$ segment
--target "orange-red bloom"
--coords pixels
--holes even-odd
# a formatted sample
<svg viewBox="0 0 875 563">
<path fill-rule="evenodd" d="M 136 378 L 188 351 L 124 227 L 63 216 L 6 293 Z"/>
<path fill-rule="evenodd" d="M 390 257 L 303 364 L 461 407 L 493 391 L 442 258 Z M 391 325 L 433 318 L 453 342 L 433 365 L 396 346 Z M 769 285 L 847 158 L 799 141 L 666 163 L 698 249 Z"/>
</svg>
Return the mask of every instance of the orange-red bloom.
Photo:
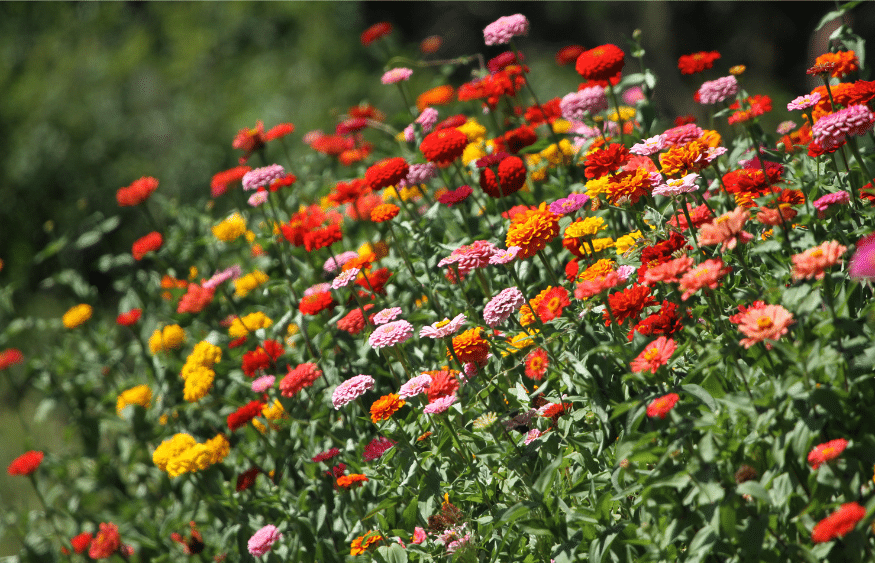
<svg viewBox="0 0 875 563">
<path fill-rule="evenodd" d="M 546 203 L 542 202 L 538 208 L 524 211 L 514 216 L 508 229 L 506 240 L 506 247 L 519 246 L 521 251 L 516 255 L 518 259 L 530 258 L 543 249 L 559 234 L 559 222 L 560 216 L 548 211 Z"/>
<path fill-rule="evenodd" d="M 467 136 L 461 131 L 455 128 L 445 128 L 431 132 L 425 137 L 420 145 L 420 150 L 428 161 L 436 164 L 440 166 L 449 166 L 451 163 L 462 155 L 468 142 Z"/>
<path fill-rule="evenodd" d="M 452 338 L 452 346 L 456 355 L 462 363 L 473 362 L 479 364 L 485 362 L 489 352 L 489 343 L 482 336 L 482 329 L 479 327 L 475 327 L 464 332 Z M 449 349 L 446 355 L 451 356 Z"/>
<path fill-rule="evenodd" d="M 865 508 L 856 502 L 850 502 L 842 505 L 838 510 L 819 522 L 814 528 L 811 535 L 813 543 L 820 543 L 832 540 L 838 537 L 842 537 L 854 529 L 857 523 L 862 520 L 866 513 Z"/>
<path fill-rule="evenodd" d="M 0 370 L 2 370 L 19 363 L 23 362 L 23 355 L 20 350 L 13 348 L 0 351 Z"/>
<path fill-rule="evenodd" d="M 372 404 L 370 410 L 372 422 L 376 423 L 383 420 L 387 420 L 405 404 L 405 401 L 396 394 L 393 393 L 382 397 Z"/>
<path fill-rule="evenodd" d="M 546 350 L 538 347 L 527 355 L 525 361 L 525 375 L 531 379 L 537 381 L 542 380 L 549 365 L 549 361 Z"/>
<path fill-rule="evenodd" d="M 361 42 L 363 46 L 368 46 L 379 39 L 390 34 L 393 30 L 393 26 L 388 22 L 379 22 L 366 29 L 361 35 Z"/>
<path fill-rule="evenodd" d="M 650 344 L 631 362 L 630 367 L 633 372 L 637 372 L 644 373 L 649 372 L 655 374 L 658 368 L 666 364 L 677 347 L 676 343 L 672 339 L 668 339 L 661 335 L 659 338 Z"/>
<path fill-rule="evenodd" d="M 449 85 L 442 85 L 423 92 L 417 98 L 417 107 L 421 113 L 426 107 L 450 104 L 454 99 L 454 88 Z"/>
<path fill-rule="evenodd" d="M 715 60 L 721 58 L 720 53 L 716 51 L 708 52 L 703 51 L 688 55 L 684 55 L 678 58 L 678 67 L 682 74 L 689 75 L 702 72 L 713 67 Z"/>
<path fill-rule="evenodd" d="M 40 451 L 30 451 L 23 454 L 11 462 L 7 469 L 7 473 L 11 476 L 25 476 L 30 475 L 35 472 L 41 463 L 44 457 L 44 453 Z"/>
<path fill-rule="evenodd" d="M 387 187 L 397 185 L 400 181 L 406 177 L 409 171 L 409 166 L 403 157 L 393 157 L 379 161 L 368 168 L 365 173 L 364 180 L 371 189 L 375 191 Z"/>
<path fill-rule="evenodd" d="M 153 231 L 133 243 L 132 248 L 132 253 L 135 260 L 141 260 L 147 252 L 159 250 L 163 244 L 163 236 L 159 233 Z"/>
<path fill-rule="evenodd" d="M 624 64 L 624 53 L 620 48 L 612 44 L 606 44 L 581 53 L 577 59 L 575 68 L 580 75 L 589 80 L 609 80 L 619 74 Z"/>
<path fill-rule="evenodd" d="M 660 419 L 664 419 L 667 415 L 675 406 L 679 399 L 679 394 L 671 393 L 655 399 L 647 406 L 647 416 L 651 418 L 659 417 Z"/>
<path fill-rule="evenodd" d="M 828 53 L 818 56 L 815 62 L 816 65 L 827 64 L 831 65 L 831 76 L 837 78 L 841 78 L 858 70 L 859 60 L 854 51 L 841 51 L 833 53 Z"/>
<path fill-rule="evenodd" d="M 570 305 L 569 294 L 568 290 L 562 287 L 552 287 L 545 295 L 536 308 L 536 312 L 542 321 L 546 322 L 561 316 L 563 311 L 564 307 Z"/>
<path fill-rule="evenodd" d="M 807 460 L 812 469 L 818 469 L 820 465 L 839 457 L 848 445 L 848 440 L 840 438 L 818 445 L 809 452 Z"/>
<path fill-rule="evenodd" d="M 152 177 L 142 177 L 126 187 L 117 189 L 117 201 L 119 206 L 135 206 L 147 200 L 150 196 L 158 187 L 158 180 Z"/>
<path fill-rule="evenodd" d="M 336 304 L 330 291 L 324 291 L 311 294 L 303 297 L 300 302 L 299 309 L 304 315 L 315 315 L 326 309 L 333 307 Z"/>
<path fill-rule="evenodd" d="M 361 487 L 369 479 L 363 474 L 352 474 L 348 475 L 344 475 L 337 478 L 336 483 L 337 488 L 346 490 L 357 487 Z"/>
<path fill-rule="evenodd" d="M 389 203 L 378 205 L 371 210 L 370 217 L 373 222 L 379 223 L 391 220 L 399 214 L 400 208 L 396 205 Z"/>
</svg>

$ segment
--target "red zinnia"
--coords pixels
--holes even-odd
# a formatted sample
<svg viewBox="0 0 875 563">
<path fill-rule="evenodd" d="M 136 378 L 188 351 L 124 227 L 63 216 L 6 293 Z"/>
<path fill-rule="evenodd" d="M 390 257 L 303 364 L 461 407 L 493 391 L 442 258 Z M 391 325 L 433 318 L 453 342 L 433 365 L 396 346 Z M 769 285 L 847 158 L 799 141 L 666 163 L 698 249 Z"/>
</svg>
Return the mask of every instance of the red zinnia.
<svg viewBox="0 0 875 563">
<path fill-rule="evenodd" d="M 562 287 L 552 287 L 545 295 L 538 305 L 536 310 L 538 315 L 543 322 L 549 321 L 562 315 L 564 307 L 570 305 L 569 294 L 568 290 Z"/>
<path fill-rule="evenodd" d="M 11 462 L 7 469 L 7 473 L 11 476 L 16 476 L 20 475 L 25 476 L 30 475 L 35 472 L 41 463 L 44 457 L 44 453 L 40 451 L 30 451 L 23 454 Z"/>
<path fill-rule="evenodd" d="M 329 246 L 342 239 L 342 232 L 339 224 L 332 224 L 325 227 L 309 231 L 303 235 L 303 243 L 307 252 L 311 252 Z"/>
<path fill-rule="evenodd" d="M 270 141 L 275 139 L 280 138 L 294 132 L 295 128 L 293 124 L 289 123 L 283 123 L 273 127 L 264 134 L 265 141 Z"/>
<path fill-rule="evenodd" d="M 455 128 L 444 128 L 432 132 L 425 137 L 420 145 L 420 150 L 429 162 L 433 162 L 440 166 L 448 166 L 456 159 L 461 156 L 468 142 L 467 136 L 462 132 Z"/>
<path fill-rule="evenodd" d="M 109 523 L 101 523 L 97 534 L 92 541 L 89 550 L 89 557 L 93 559 L 102 559 L 110 557 L 122 548 L 121 540 L 118 528 L 115 524 Z"/>
<path fill-rule="evenodd" d="M 13 348 L 0 351 L 0 370 L 2 370 L 19 363 L 23 362 L 23 355 L 20 350 Z"/>
<path fill-rule="evenodd" d="M 679 394 L 671 393 L 655 399 L 647 406 L 647 416 L 651 418 L 659 417 L 660 419 L 664 419 L 667 415 L 675 406 L 679 399 Z"/>
<path fill-rule="evenodd" d="M 473 191 L 470 186 L 464 185 L 456 189 L 444 193 L 437 197 L 437 201 L 449 207 L 466 199 L 471 195 Z"/>
<path fill-rule="evenodd" d="M 131 326 L 135 324 L 140 318 L 142 314 L 142 309 L 138 308 L 134 308 L 129 311 L 122 313 L 118 315 L 116 321 L 118 325 L 125 326 Z"/>
<path fill-rule="evenodd" d="M 608 299 L 610 308 L 616 322 L 622 324 L 626 319 L 633 318 L 637 320 L 642 310 L 647 306 L 656 304 L 652 297 L 650 288 L 642 285 L 634 285 L 631 287 L 611 294 Z M 605 326 L 611 325 L 611 317 L 609 312 L 605 311 L 603 315 Z"/>
<path fill-rule="evenodd" d="M 854 502 L 844 504 L 836 511 L 816 524 L 812 532 L 812 541 L 815 543 L 821 543 L 843 536 L 853 530 L 857 523 L 866 515 L 866 509 L 856 502 Z"/>
<path fill-rule="evenodd" d="M 409 166 L 405 159 L 401 157 L 393 157 L 379 161 L 368 168 L 365 173 L 364 179 L 368 186 L 375 191 L 385 187 L 394 186 L 407 176 L 409 170 Z"/>
<path fill-rule="evenodd" d="M 237 166 L 237 167 L 217 173 L 212 177 L 211 184 L 211 197 L 217 197 L 223 195 L 227 191 L 230 184 L 241 182 L 244 175 L 253 169 L 248 166 Z"/>
<path fill-rule="evenodd" d="M 432 380 L 427 393 L 429 403 L 444 397 L 455 394 L 459 387 L 459 382 L 457 378 L 457 372 L 453 370 L 441 370 L 437 371 L 426 372 L 431 376 Z"/>
<path fill-rule="evenodd" d="M 607 174 L 612 174 L 629 161 L 631 157 L 629 150 L 622 144 L 617 143 L 613 143 L 588 155 L 585 162 L 585 174 L 586 178 L 599 178 Z"/>
<path fill-rule="evenodd" d="M 355 283 L 360 286 L 368 290 L 378 294 L 383 293 L 385 284 L 392 275 L 387 268 L 381 268 L 371 273 L 363 272 L 359 278 Z"/>
<path fill-rule="evenodd" d="M 236 483 L 235 490 L 239 492 L 246 490 L 254 484 L 258 475 L 261 471 L 258 467 L 254 467 L 238 475 Z"/>
<path fill-rule="evenodd" d="M 177 308 L 177 313 L 190 313 L 195 314 L 201 312 L 212 300 L 215 294 L 215 288 L 205 288 L 198 284 L 189 283 L 186 294 L 182 296 Z"/>
<path fill-rule="evenodd" d="M 620 72 L 624 64 L 624 53 L 620 48 L 612 44 L 606 44 L 581 53 L 577 59 L 575 67 L 577 72 L 586 79 L 593 80 L 609 80 Z"/>
<path fill-rule="evenodd" d="M 119 206 L 134 206 L 146 201 L 158 186 L 158 180 L 152 177 L 142 177 L 126 187 L 117 189 L 117 201 Z"/>
<path fill-rule="evenodd" d="M 510 195 L 520 190 L 525 183 L 527 171 L 523 160 L 516 156 L 510 156 L 501 160 L 498 166 L 497 174 L 490 168 L 484 168 L 480 174 L 480 185 L 484 192 L 494 198 Z"/>
<path fill-rule="evenodd" d="M 290 366 L 287 374 L 280 383 L 280 388 L 282 396 L 287 397 L 293 397 L 305 387 L 310 387 L 323 373 L 315 363 L 308 362 L 297 366 L 293 370 Z"/>
<path fill-rule="evenodd" d="M 141 260 L 147 252 L 159 250 L 163 244 L 163 237 L 160 233 L 153 231 L 133 243 L 132 248 L 132 253 L 135 260 Z"/>
<path fill-rule="evenodd" d="M 715 59 L 716 60 L 722 57 L 718 51 L 706 52 L 703 51 L 688 55 L 681 56 L 678 61 L 678 67 L 682 74 L 689 75 L 702 72 L 713 67 Z"/>
<path fill-rule="evenodd" d="M 503 135 L 494 139 L 495 146 L 494 151 L 496 153 L 504 151 L 515 154 L 524 148 L 533 144 L 539 139 L 533 128 L 527 124 L 507 132 Z"/>
<path fill-rule="evenodd" d="M 316 293 L 303 297 L 299 305 L 299 310 L 305 315 L 315 315 L 324 310 L 334 306 L 335 302 L 330 291 Z"/>
<path fill-rule="evenodd" d="M 337 328 L 344 331 L 354 336 L 363 330 L 366 323 L 362 313 L 362 308 L 355 308 L 349 312 L 346 316 L 337 321 Z M 375 307 L 372 303 L 364 305 L 364 310 L 367 311 Z"/>
<path fill-rule="evenodd" d="M 260 415 L 265 404 L 262 401 L 254 400 L 239 408 L 234 412 L 227 416 L 227 424 L 230 430 L 234 431 L 244 426 L 256 417 Z"/>
<path fill-rule="evenodd" d="M 391 33 L 393 29 L 392 25 L 388 22 L 379 22 L 366 29 L 361 35 L 361 42 L 363 46 L 368 46 L 377 40 Z"/>
<path fill-rule="evenodd" d="M 93 534 L 89 532 L 82 532 L 72 538 L 70 542 L 73 549 L 75 553 L 80 554 L 84 552 L 90 546 L 93 536 Z"/>
<path fill-rule="evenodd" d="M 542 380 L 549 365 L 549 362 L 546 350 L 539 347 L 527 355 L 525 361 L 525 375 L 530 378 L 536 381 Z"/>
<path fill-rule="evenodd" d="M 580 55 L 585 51 L 584 47 L 577 45 L 569 45 L 561 49 L 556 53 L 555 58 L 558 65 L 563 66 L 570 64 L 576 61 Z"/>
<path fill-rule="evenodd" d="M 807 460 L 811 467 L 816 470 L 822 464 L 837 458 L 844 451 L 848 444 L 848 440 L 844 439 L 836 439 L 819 445 L 812 449 L 808 455 Z"/>
</svg>

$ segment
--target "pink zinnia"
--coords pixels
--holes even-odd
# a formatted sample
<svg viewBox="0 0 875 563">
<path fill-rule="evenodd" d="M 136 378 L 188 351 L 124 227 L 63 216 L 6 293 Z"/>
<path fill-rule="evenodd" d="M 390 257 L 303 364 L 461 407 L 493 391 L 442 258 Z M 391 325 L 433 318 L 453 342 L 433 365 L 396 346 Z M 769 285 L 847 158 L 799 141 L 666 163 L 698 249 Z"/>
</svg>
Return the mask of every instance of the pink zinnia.
<svg viewBox="0 0 875 563">
<path fill-rule="evenodd" d="M 630 148 L 630 152 L 637 155 L 648 156 L 656 153 L 663 149 L 666 145 L 665 141 L 662 135 L 656 135 L 656 136 L 645 139 Z"/>
<path fill-rule="evenodd" d="M 788 120 L 780 123 L 777 128 L 776 132 L 780 135 L 785 135 L 793 131 L 796 127 L 796 123 L 790 120 Z"/>
<path fill-rule="evenodd" d="M 413 72 L 412 69 L 401 67 L 399 68 L 394 68 L 384 73 L 381 78 L 381 81 L 383 85 L 394 84 L 403 81 L 408 81 Z"/>
<path fill-rule="evenodd" d="M 769 340 L 775 341 L 788 332 L 788 328 L 794 321 L 791 313 L 780 305 L 773 305 L 757 304 L 743 312 L 730 318 L 730 320 L 738 325 L 738 329 L 748 337 L 739 341 L 746 349 L 759 342 Z M 766 342 L 767 347 L 771 346 Z"/>
<path fill-rule="evenodd" d="M 856 250 L 850 261 L 848 272 L 850 278 L 856 280 L 875 280 L 875 232 L 865 237 L 857 242 Z"/>
<path fill-rule="evenodd" d="M 527 35 L 529 28 L 529 22 L 525 16 L 521 14 L 517 14 L 509 16 L 505 16 L 486 26 L 483 31 L 484 35 L 484 40 L 486 45 L 500 45 L 509 43 L 513 37 L 521 35 Z"/>
<path fill-rule="evenodd" d="M 401 187 L 413 186 L 422 184 L 435 177 L 437 173 L 437 168 L 435 164 L 431 162 L 421 163 L 411 164 L 407 176 L 399 185 Z"/>
<path fill-rule="evenodd" d="M 275 375 L 265 375 L 258 378 L 253 381 L 251 387 L 254 392 L 258 393 L 262 393 L 271 387 L 272 387 L 275 382 Z"/>
<path fill-rule="evenodd" d="M 468 318 L 463 314 L 459 314 L 451 320 L 446 319 L 428 326 L 422 328 L 419 333 L 420 338 L 425 337 L 436 339 L 443 338 L 453 334 L 458 331 Z"/>
<path fill-rule="evenodd" d="M 850 195 L 844 191 L 835 192 L 827 194 L 813 201 L 813 205 L 818 212 L 818 218 L 822 219 L 826 217 L 826 213 L 829 208 L 834 205 L 846 205 L 850 203 Z"/>
<path fill-rule="evenodd" d="M 329 257 L 325 262 L 322 269 L 327 273 L 332 273 L 343 266 L 348 261 L 359 256 L 356 251 L 347 251 L 335 256 Z"/>
<path fill-rule="evenodd" d="M 821 95 L 815 92 L 807 95 L 799 96 L 787 104 L 787 109 L 791 111 L 794 110 L 802 110 L 810 108 L 816 105 L 821 100 Z"/>
<path fill-rule="evenodd" d="M 350 268 L 349 270 L 345 270 L 332 280 L 331 287 L 336 290 L 340 289 L 354 282 L 360 271 L 360 268 Z"/>
<path fill-rule="evenodd" d="M 738 84 L 735 76 L 730 75 L 713 81 L 709 81 L 702 84 L 698 91 L 700 103 L 709 105 L 723 101 L 735 95 L 738 91 Z"/>
<path fill-rule="evenodd" d="M 363 456 L 364 461 L 372 461 L 381 457 L 387 451 L 396 445 L 396 442 L 384 437 L 374 438 L 364 449 Z"/>
<path fill-rule="evenodd" d="M 512 246 L 504 250 L 497 250 L 496 253 L 491 256 L 489 260 L 489 264 L 494 265 L 501 265 L 506 264 L 514 260 L 521 249 L 519 246 Z"/>
<path fill-rule="evenodd" d="M 422 527 L 417 526 L 415 529 L 414 534 L 411 540 L 412 544 L 421 544 L 427 539 L 427 535 L 425 531 Z"/>
<path fill-rule="evenodd" d="M 242 269 L 238 264 L 216 273 L 208 280 L 202 284 L 202 287 L 206 289 L 212 289 L 224 282 L 230 279 L 238 279 L 242 274 Z"/>
<path fill-rule="evenodd" d="M 649 404 L 646 411 L 648 417 L 653 418 L 658 417 L 663 420 L 674 407 L 679 400 L 679 396 L 675 393 L 671 393 L 655 399 Z"/>
<path fill-rule="evenodd" d="M 452 394 L 436 399 L 425 406 L 423 412 L 427 414 L 436 414 L 445 412 L 454 402 L 455 404 L 457 398 L 455 394 Z"/>
<path fill-rule="evenodd" d="M 817 144 L 825 149 L 832 149 L 841 145 L 847 135 L 860 136 L 871 130 L 875 124 L 875 114 L 864 104 L 851 106 L 837 111 L 818 120 L 812 128 L 813 139 Z"/>
<path fill-rule="evenodd" d="M 511 287 L 503 290 L 489 301 L 484 309 L 483 314 L 486 324 L 493 328 L 507 320 L 511 314 L 520 309 L 526 302 L 525 298 L 520 290 L 516 287 Z"/>
<path fill-rule="evenodd" d="M 249 539 L 247 547 L 250 554 L 257 557 L 263 556 L 269 552 L 275 542 L 282 538 L 282 535 L 274 525 L 267 525 L 259 530 Z"/>
<path fill-rule="evenodd" d="M 273 164 L 268 166 L 252 170 L 246 173 L 242 179 L 242 186 L 245 191 L 249 191 L 268 186 L 274 181 L 285 177 L 286 173 L 282 165 L 277 164 Z"/>
<path fill-rule="evenodd" d="M 248 198 L 247 203 L 253 207 L 257 207 L 263 204 L 268 200 L 269 192 L 265 190 L 257 191 Z"/>
<path fill-rule="evenodd" d="M 630 367 L 633 372 L 649 372 L 655 374 L 659 367 L 665 365 L 677 347 L 676 342 L 661 335 L 658 339 L 650 344 L 631 362 Z"/>
<path fill-rule="evenodd" d="M 383 325 L 394 320 L 402 313 L 402 309 L 399 307 L 393 307 L 384 309 L 373 315 L 371 321 L 376 325 Z"/>
<path fill-rule="evenodd" d="M 438 263 L 438 267 L 450 266 L 448 269 L 448 277 L 451 281 L 456 282 L 455 275 L 455 269 L 458 269 L 460 277 L 464 279 L 468 273 L 475 269 L 484 267 L 489 265 L 491 257 L 500 251 L 493 243 L 485 240 L 479 240 L 469 245 L 463 245 L 456 249 L 447 257 L 443 259 Z"/>
<path fill-rule="evenodd" d="M 340 384 L 334 391 L 332 395 L 332 402 L 335 409 L 338 409 L 362 396 L 366 391 L 374 389 L 375 383 L 374 378 L 368 375 L 360 374 L 349 379 Z"/>
<path fill-rule="evenodd" d="M 303 295 L 305 297 L 321 293 L 329 292 L 331 288 L 331 284 L 326 282 L 322 283 L 316 284 L 304 290 Z"/>
<path fill-rule="evenodd" d="M 652 195 L 675 196 L 696 191 L 700 188 L 696 183 L 700 176 L 694 172 L 678 179 L 670 179 L 652 189 Z"/>
<path fill-rule="evenodd" d="M 432 131 L 438 120 L 439 115 L 437 110 L 427 107 L 421 113 L 414 121 L 421 126 L 424 133 L 429 133 Z"/>
<path fill-rule="evenodd" d="M 583 121 L 586 115 L 591 115 L 607 109 L 608 103 L 604 88 L 600 86 L 592 86 L 579 91 L 567 94 L 560 100 L 560 108 L 563 118 L 569 121 Z"/>
<path fill-rule="evenodd" d="M 602 293 L 616 286 L 624 280 L 618 271 L 612 271 L 607 274 L 596 278 L 578 283 L 575 289 L 574 296 L 578 299 L 586 299 Z"/>
<path fill-rule="evenodd" d="M 802 253 L 793 256 L 792 261 L 794 265 L 793 274 L 794 280 L 807 279 L 815 278 L 819 280 L 824 278 L 826 268 L 833 266 L 841 262 L 840 257 L 848 248 L 835 241 L 827 241 L 816 247 L 807 250 Z"/>
<path fill-rule="evenodd" d="M 529 444 L 542 435 L 541 431 L 537 429 L 533 429 L 528 432 L 524 441 L 524 446 Z"/>
<path fill-rule="evenodd" d="M 702 128 L 693 123 L 677 126 L 666 131 L 661 135 L 664 141 L 665 146 L 681 146 L 698 139 L 702 136 L 704 132 Z"/>
<path fill-rule="evenodd" d="M 428 374 L 424 373 L 411 379 L 402 385 L 397 395 L 402 399 L 405 399 L 427 392 L 432 382 L 432 377 Z"/>
<path fill-rule="evenodd" d="M 679 282 L 682 275 L 684 274 L 693 266 L 694 262 L 691 257 L 685 255 L 680 257 L 647 269 L 644 273 L 643 280 L 641 280 L 642 285 L 649 286 L 659 282 Z"/>
<path fill-rule="evenodd" d="M 686 300 L 701 288 L 708 287 L 715 290 L 719 284 L 719 280 L 731 271 L 731 267 L 725 267 L 721 258 L 707 260 L 688 272 L 680 279 L 679 288 L 684 291 L 682 296 L 682 300 Z"/>
<path fill-rule="evenodd" d="M 740 207 L 736 209 L 721 216 L 711 222 L 703 224 L 699 231 L 699 243 L 707 246 L 721 244 L 721 251 L 734 249 L 739 242 L 746 243 L 753 239 L 753 236 L 742 229 L 751 214 Z"/>
<path fill-rule="evenodd" d="M 399 320 L 382 325 L 376 328 L 369 338 L 369 344 L 376 349 L 392 346 L 405 341 L 413 335 L 414 329 L 412 325 L 406 320 Z"/>
<path fill-rule="evenodd" d="M 557 215 L 566 215 L 575 212 L 588 203 L 590 198 L 584 194 L 576 194 L 572 193 L 568 197 L 557 200 L 551 203 L 548 207 L 549 211 Z M 493 263 L 491 259 L 489 263 Z"/>
</svg>

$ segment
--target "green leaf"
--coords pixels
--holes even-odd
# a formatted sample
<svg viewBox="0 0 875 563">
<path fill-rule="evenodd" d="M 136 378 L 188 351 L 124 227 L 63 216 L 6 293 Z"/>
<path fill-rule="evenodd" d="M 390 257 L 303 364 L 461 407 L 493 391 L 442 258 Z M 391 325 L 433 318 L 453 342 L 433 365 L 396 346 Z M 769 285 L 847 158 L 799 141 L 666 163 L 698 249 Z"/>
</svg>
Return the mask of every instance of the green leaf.
<svg viewBox="0 0 875 563">
<path fill-rule="evenodd" d="M 749 495 L 768 504 L 772 503 L 768 492 L 759 482 L 753 481 L 747 481 L 740 484 L 736 489 L 739 495 Z"/>
<path fill-rule="evenodd" d="M 81 250 L 89 247 L 99 242 L 102 237 L 102 233 L 98 231 L 88 231 L 79 236 L 75 242 L 74 245 L 76 248 Z"/>
<path fill-rule="evenodd" d="M 684 391 L 692 395 L 702 401 L 712 412 L 716 412 L 718 409 L 717 403 L 710 393 L 701 386 L 694 384 L 686 384 L 681 386 Z"/>
</svg>

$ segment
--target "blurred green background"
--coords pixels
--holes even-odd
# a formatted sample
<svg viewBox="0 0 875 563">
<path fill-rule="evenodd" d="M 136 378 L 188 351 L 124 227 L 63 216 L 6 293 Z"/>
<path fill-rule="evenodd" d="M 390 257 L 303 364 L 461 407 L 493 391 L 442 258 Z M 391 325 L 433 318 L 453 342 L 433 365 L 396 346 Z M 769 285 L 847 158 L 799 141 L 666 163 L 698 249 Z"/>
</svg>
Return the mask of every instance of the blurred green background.
<svg viewBox="0 0 875 563">
<path fill-rule="evenodd" d="M 132 241 L 153 229 L 136 213 L 121 209 L 122 226 L 99 243 L 34 257 L 60 236 L 73 241 L 99 218 L 119 213 L 114 191 L 142 176 L 156 176 L 163 194 L 203 206 L 212 174 L 236 165 L 239 153 L 230 146 L 236 131 L 262 120 L 267 128 L 286 121 L 297 125 L 288 145 L 297 156 L 310 151 L 300 140 L 311 129 L 332 132 L 338 116 L 361 102 L 370 102 L 392 118 L 403 109 L 396 90 L 379 84 L 387 52 L 418 58 L 417 43 L 430 35 L 441 35 L 444 44 L 432 58 L 449 58 L 481 52 L 489 59 L 503 49 L 483 46 L 482 27 L 503 15 L 521 12 L 532 21 L 530 37 L 519 42 L 541 101 L 573 91 L 580 81 L 572 67 L 558 67 L 552 58 L 558 49 L 574 42 L 588 48 L 611 41 L 624 48 L 634 29 L 642 29 L 647 63 L 660 77 L 655 99 L 666 117 L 701 112 L 691 99 L 703 77 L 682 77 L 676 68 L 677 56 L 701 50 L 718 50 L 724 56 L 704 79 L 720 77 L 734 64 L 747 64 L 744 84 L 750 93 L 772 95 L 775 110 L 766 121 L 773 127 L 787 117 L 785 103 L 813 87 L 804 74 L 816 55 L 827 50 L 824 34 L 812 35 L 816 22 L 835 5 L 831 3 L 696 2 L 674 3 L 529 3 L 275 2 L 167 3 L 163 2 L 0 3 L 0 181 L 0 260 L 0 326 L 22 316 L 53 317 L 79 301 L 69 290 L 39 285 L 42 280 L 61 269 L 79 269 L 87 284 L 96 288 L 97 302 L 115 313 L 115 294 L 95 263 L 99 255 L 129 251 Z M 38 397 L 28 396 L 21 365 L 5 371 L 0 388 L 0 463 L 7 463 L 28 448 L 65 452 L 62 413 L 41 424 L 30 423 Z M 24 482 L 1 473 L 2 511 L 36 504 Z M 363 48 L 359 41 L 362 30 L 379 21 L 389 21 L 396 27 L 386 44 Z M 853 11 L 850 22 L 861 37 L 875 36 L 875 5 L 867 3 Z M 445 81 L 437 67 L 418 71 L 411 87 L 424 89 Z M 15 346 L 28 353 L 27 337 L 10 341 L 0 330 L 0 349 Z M 18 540 L 6 536 L 0 544 L 0 556 L 17 552 Z M 470 78 L 470 66 L 449 75 L 455 86 Z M 627 71 L 638 71 L 635 62 L 628 62 Z"/>
</svg>

